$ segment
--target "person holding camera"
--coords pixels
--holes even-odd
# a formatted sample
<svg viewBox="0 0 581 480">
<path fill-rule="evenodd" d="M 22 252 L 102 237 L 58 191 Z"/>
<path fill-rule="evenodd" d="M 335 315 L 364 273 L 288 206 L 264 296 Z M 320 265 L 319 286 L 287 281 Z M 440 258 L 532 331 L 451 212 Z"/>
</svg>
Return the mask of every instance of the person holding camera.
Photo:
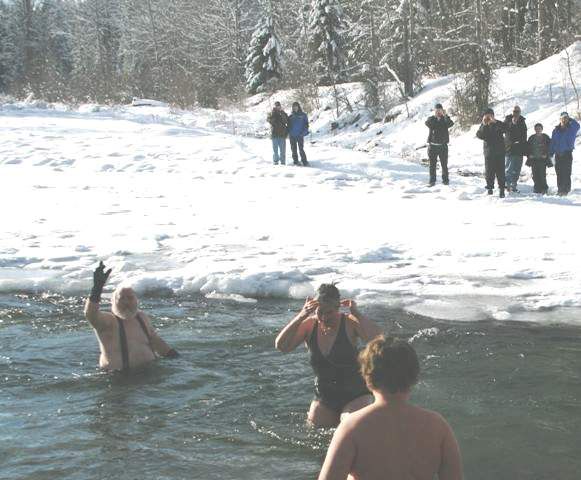
<svg viewBox="0 0 581 480">
<path fill-rule="evenodd" d="M 483 141 L 483 149 L 485 161 L 485 167 L 486 187 L 488 195 L 493 195 L 494 183 L 496 178 L 499 191 L 499 198 L 505 198 L 505 146 L 504 135 L 506 131 L 505 123 L 495 120 L 493 109 L 487 108 L 484 112 L 481 125 L 475 135 Z"/>
<path fill-rule="evenodd" d="M 428 145 L 429 171 L 429 187 L 434 186 L 436 182 L 436 170 L 438 158 L 439 157 L 442 170 L 442 182 L 445 186 L 449 184 L 448 157 L 449 130 L 454 124 L 443 108 L 442 104 L 439 103 L 435 105 L 434 114 L 426 120 L 425 125 L 429 128 Z"/>
<path fill-rule="evenodd" d="M 305 344 L 310 352 L 310 362 L 316 375 L 315 386 L 315 397 L 312 402 L 308 414 L 308 422 L 317 427 L 336 427 L 344 416 L 370 404 L 372 399 L 359 370 L 357 342 L 359 338 L 366 343 L 381 334 L 380 327 L 360 313 L 354 300 L 347 299 L 341 300 L 339 291 L 334 284 L 322 284 L 318 289 L 315 300 L 308 297 L 299 314 L 284 327 L 275 340 L 275 347 L 286 354 L 297 348 L 301 343 Z M 350 313 L 346 314 L 340 311 L 341 306 L 348 308 Z"/>
</svg>

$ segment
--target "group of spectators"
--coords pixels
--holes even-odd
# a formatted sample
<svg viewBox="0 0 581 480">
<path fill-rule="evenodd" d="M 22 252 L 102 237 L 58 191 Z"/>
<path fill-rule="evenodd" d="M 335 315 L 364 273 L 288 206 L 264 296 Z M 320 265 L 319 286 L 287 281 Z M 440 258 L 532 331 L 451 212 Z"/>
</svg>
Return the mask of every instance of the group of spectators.
<svg viewBox="0 0 581 480">
<path fill-rule="evenodd" d="M 576 135 L 580 127 L 579 123 L 565 112 L 560 113 L 559 124 L 554 127 L 551 137 L 543 133 L 543 124 L 537 123 L 534 128 L 536 133 L 527 138 L 527 126 L 519 106 L 514 106 L 512 114 L 507 116 L 503 122 L 495 119 L 493 110 L 489 108 L 484 113 L 482 123 L 476 135 L 484 142 L 484 149 L 487 193 L 492 195 L 495 177 L 502 198 L 505 191 L 518 192 L 517 184 L 522 166 L 524 156 L 528 157 L 526 164 L 532 168 L 534 192 L 544 194 L 548 192 L 548 186 L 546 178 L 546 168 L 555 166 L 557 180 L 558 196 L 565 196 L 571 191 L 572 155 Z"/>
<path fill-rule="evenodd" d="M 565 112 L 561 113 L 559 124 L 553 129 L 552 138 L 543 132 L 543 125 L 538 122 L 535 126 L 535 133 L 527 138 L 527 128 L 526 119 L 522 116 L 520 107 L 516 104 L 511 115 L 507 115 L 503 122 L 494 119 L 494 111 L 490 108 L 486 109 L 476 136 L 484 142 L 484 165 L 487 194 L 492 195 L 496 178 L 501 199 L 505 196 L 505 191 L 518 192 L 517 186 L 523 162 L 523 157 L 527 157 L 526 165 L 532 169 L 535 193 L 546 194 L 549 189 L 547 182 L 547 167 L 554 167 L 557 174 L 557 183 L 558 195 L 563 196 L 571 192 L 571 173 L 576 136 L 579 129 L 579 123 Z M 450 140 L 448 130 L 454 124 L 439 102 L 435 107 L 434 114 L 425 121 L 430 131 L 428 138 L 428 156 L 430 163 L 430 188 L 436 184 L 436 167 L 439 157 L 442 168 L 442 183 L 447 186 L 449 181 L 448 168 L 448 144 Z M 551 160 L 554 156 L 555 164 Z"/>
<path fill-rule="evenodd" d="M 511 114 L 506 116 L 504 121 L 496 120 L 492 108 L 486 109 L 476 136 L 483 141 L 485 166 L 486 192 L 492 195 L 496 178 L 500 198 L 504 197 L 506 192 L 518 192 L 518 185 L 524 157 L 527 157 L 525 165 L 531 168 L 534 185 L 533 193 L 548 194 L 547 168 L 556 168 L 558 196 L 565 196 L 571 191 L 572 157 L 576 135 L 580 128 L 579 123 L 565 112 L 561 112 L 559 124 L 554 127 L 551 137 L 543 132 L 543 126 L 540 122 L 534 125 L 535 133 L 527 137 L 527 127 L 525 117 L 521 115 L 521 108 L 516 104 Z M 309 165 L 304 149 L 304 137 L 309 134 L 309 119 L 297 101 L 292 104 L 292 112 L 290 116 L 283 110 L 281 103 L 277 101 L 266 119 L 270 123 L 273 149 L 273 164 L 286 165 L 286 139 L 289 138 L 294 165 Z M 429 171 L 429 186 L 436 185 L 436 170 L 439 159 L 441 165 L 443 185 L 449 185 L 448 154 L 449 130 L 454 124 L 440 103 L 434 107 L 434 114 L 427 119 L 425 124 L 429 129 L 428 143 Z"/>
<path fill-rule="evenodd" d="M 492 196 L 496 177 L 500 198 L 505 197 L 505 192 L 518 192 L 517 184 L 519 180 L 524 157 L 527 156 L 526 165 L 531 167 L 535 193 L 544 194 L 548 192 L 546 169 L 554 166 L 556 171 L 558 192 L 558 196 L 566 196 L 571 190 L 572 156 L 576 135 L 580 128 L 579 123 L 565 112 L 561 112 L 559 124 L 554 127 L 551 138 L 543 132 L 543 124 L 537 123 L 534 127 L 535 133 L 527 138 L 526 118 L 522 116 L 519 105 L 513 107 L 513 112 L 502 121 L 496 120 L 492 108 L 486 109 L 476 136 L 484 142 L 485 173 L 487 193 Z M 448 157 L 449 129 L 454 123 L 445 112 L 441 104 L 436 104 L 434 113 L 425 123 L 429 129 L 428 146 L 428 154 L 430 165 L 430 173 L 429 186 L 434 186 L 436 182 L 436 167 L 439 156 L 442 169 L 442 181 L 446 186 L 449 182 Z"/>
</svg>

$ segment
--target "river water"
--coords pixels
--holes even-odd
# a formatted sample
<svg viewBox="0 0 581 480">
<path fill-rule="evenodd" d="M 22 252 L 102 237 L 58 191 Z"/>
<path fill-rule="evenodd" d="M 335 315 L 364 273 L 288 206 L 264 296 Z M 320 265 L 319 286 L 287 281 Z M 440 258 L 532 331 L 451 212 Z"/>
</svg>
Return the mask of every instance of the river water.
<svg viewBox="0 0 581 480">
<path fill-rule="evenodd" d="M 284 356 L 273 348 L 275 334 L 302 305 L 296 301 L 262 300 L 251 304 L 193 296 L 145 298 L 140 307 L 151 315 L 161 335 L 183 354 L 176 360 L 162 360 L 130 376 L 101 373 L 95 368 L 98 356 L 97 340 L 82 315 L 83 297 L 0 295 L 0 479 L 8 479 L 270 479 L 315 479 L 333 431 L 314 431 L 305 425 L 306 411 L 312 396 L 312 377 L 305 348 Z M 466 479 L 578 479 L 581 475 L 581 379 L 581 327 L 550 323 L 504 322 L 444 322 L 377 305 L 361 308 L 388 332 L 411 339 L 421 359 L 422 377 L 412 396 L 413 403 L 441 412 L 453 427 L 461 446 Z"/>
</svg>

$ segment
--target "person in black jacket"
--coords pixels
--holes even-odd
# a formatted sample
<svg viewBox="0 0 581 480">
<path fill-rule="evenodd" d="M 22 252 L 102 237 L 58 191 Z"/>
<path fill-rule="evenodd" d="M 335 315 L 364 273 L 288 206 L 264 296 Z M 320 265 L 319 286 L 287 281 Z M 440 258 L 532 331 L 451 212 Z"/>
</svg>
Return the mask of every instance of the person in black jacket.
<svg viewBox="0 0 581 480">
<path fill-rule="evenodd" d="M 288 116 L 284 111 L 279 101 L 274 102 L 274 109 L 268 114 L 267 119 L 271 126 L 271 134 L 273 150 L 273 162 L 276 166 L 277 164 L 285 165 L 286 145 L 286 138 L 288 134 Z"/>
<path fill-rule="evenodd" d="M 543 132 L 543 124 L 537 123 L 534 127 L 535 133 L 528 138 L 527 145 L 527 160 L 526 165 L 532 167 L 532 175 L 534 183 L 534 193 L 546 194 L 548 190 L 546 178 L 546 168 L 553 165 L 550 159 L 550 145 L 551 141 L 550 137 Z"/>
<path fill-rule="evenodd" d="M 491 108 L 487 108 L 484 113 L 482 122 L 476 134 L 478 138 L 484 141 L 483 148 L 485 160 L 485 172 L 487 193 L 492 196 L 494 185 L 494 180 L 496 176 L 499 189 L 499 194 L 500 198 L 505 198 L 505 151 L 504 134 L 506 130 L 506 126 L 503 122 L 497 121 L 494 117 L 494 112 Z"/>
<path fill-rule="evenodd" d="M 514 106 L 512 115 L 506 116 L 504 123 L 506 127 L 505 143 L 506 149 L 506 187 L 508 191 L 518 192 L 517 183 L 520 176 L 527 140 L 527 128 L 525 119 L 521 114 L 521 110 L 519 106 Z"/>
<path fill-rule="evenodd" d="M 436 169 L 438 157 L 442 168 L 442 181 L 444 185 L 449 185 L 448 158 L 448 152 L 449 134 L 448 129 L 455 124 L 448 116 L 443 108 L 442 104 L 438 103 L 435 107 L 434 115 L 429 117 L 424 124 L 429 128 L 428 145 L 428 155 L 430 164 L 429 171 L 430 177 L 429 182 L 429 186 L 434 186 L 436 182 Z"/>
</svg>

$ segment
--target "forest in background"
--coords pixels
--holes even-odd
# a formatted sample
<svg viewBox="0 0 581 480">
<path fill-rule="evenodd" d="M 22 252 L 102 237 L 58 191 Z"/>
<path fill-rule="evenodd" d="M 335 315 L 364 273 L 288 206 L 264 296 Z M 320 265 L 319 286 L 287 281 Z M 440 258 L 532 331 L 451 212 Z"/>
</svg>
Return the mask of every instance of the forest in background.
<svg viewBox="0 0 581 480">
<path fill-rule="evenodd" d="M 250 93 L 294 87 L 307 96 L 315 87 L 357 81 L 364 84 L 367 105 L 372 108 L 382 103 L 381 83 L 396 81 L 402 98 L 411 97 L 421 90 L 421 78 L 461 73 L 464 79 L 458 98 L 473 113 L 487 105 L 494 68 L 509 65 L 526 66 L 545 58 L 573 43 L 581 25 L 581 6 L 578 0 L 155 0 L 0 0 L 0 92 L 22 98 L 32 95 L 46 101 L 125 103 L 133 97 L 154 98 L 182 107 L 200 106 L 215 108 L 228 101 L 237 101 Z"/>
</svg>

